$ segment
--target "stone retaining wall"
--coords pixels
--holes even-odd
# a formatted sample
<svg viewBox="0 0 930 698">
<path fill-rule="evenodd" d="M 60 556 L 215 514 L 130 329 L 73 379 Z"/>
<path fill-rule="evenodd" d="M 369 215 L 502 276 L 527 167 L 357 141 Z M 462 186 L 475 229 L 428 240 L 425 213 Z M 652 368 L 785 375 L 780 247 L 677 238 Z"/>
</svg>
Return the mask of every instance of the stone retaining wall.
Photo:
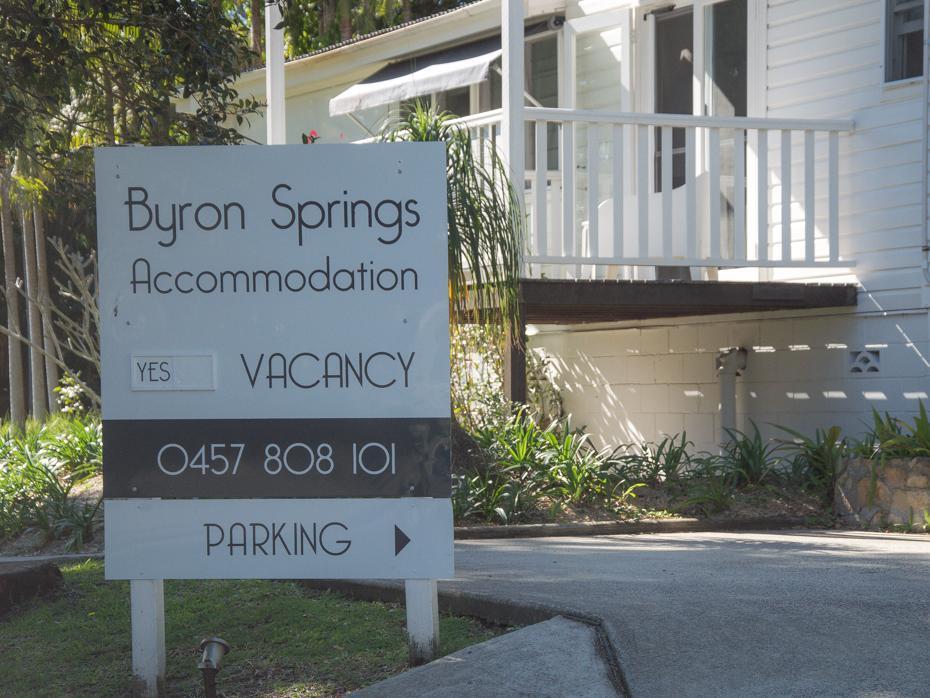
<svg viewBox="0 0 930 698">
<path fill-rule="evenodd" d="M 838 476 L 835 500 L 837 514 L 844 523 L 851 526 L 873 529 L 885 528 L 897 525 L 912 526 L 918 529 L 925 528 L 924 512 L 930 513 L 930 458 L 889 458 L 884 461 L 861 458 L 847 460 L 844 472 Z"/>
</svg>

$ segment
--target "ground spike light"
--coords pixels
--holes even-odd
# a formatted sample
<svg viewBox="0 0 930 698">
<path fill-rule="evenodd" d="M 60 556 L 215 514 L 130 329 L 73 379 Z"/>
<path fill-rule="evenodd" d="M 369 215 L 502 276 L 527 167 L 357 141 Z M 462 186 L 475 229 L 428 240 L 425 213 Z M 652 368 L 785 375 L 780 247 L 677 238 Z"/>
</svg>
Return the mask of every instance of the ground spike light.
<svg viewBox="0 0 930 698">
<path fill-rule="evenodd" d="M 203 675 L 205 698 L 216 698 L 216 675 L 220 669 L 223 658 L 230 650 L 230 644 L 218 637 L 209 637 L 201 641 L 199 649 L 203 652 L 198 667 Z"/>
</svg>

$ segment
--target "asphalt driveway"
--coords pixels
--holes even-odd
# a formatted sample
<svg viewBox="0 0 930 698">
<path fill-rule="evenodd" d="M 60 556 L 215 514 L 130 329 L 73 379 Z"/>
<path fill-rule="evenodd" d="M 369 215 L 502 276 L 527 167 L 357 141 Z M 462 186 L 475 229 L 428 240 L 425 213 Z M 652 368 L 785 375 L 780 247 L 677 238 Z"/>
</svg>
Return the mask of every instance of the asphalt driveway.
<svg viewBox="0 0 930 698">
<path fill-rule="evenodd" d="M 930 696 L 930 536 L 830 531 L 786 531 L 767 533 L 693 533 L 564 538 L 464 541 L 456 544 L 457 580 L 441 583 L 446 588 L 548 605 L 602 617 L 617 651 L 633 696 Z"/>
</svg>

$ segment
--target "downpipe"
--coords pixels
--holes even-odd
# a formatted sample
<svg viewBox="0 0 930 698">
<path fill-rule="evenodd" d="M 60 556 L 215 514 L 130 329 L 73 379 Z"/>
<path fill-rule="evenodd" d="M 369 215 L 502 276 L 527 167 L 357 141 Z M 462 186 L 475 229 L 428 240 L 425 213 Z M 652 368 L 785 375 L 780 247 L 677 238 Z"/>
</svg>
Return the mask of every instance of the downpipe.
<svg viewBox="0 0 930 698">
<path fill-rule="evenodd" d="M 736 378 L 742 375 L 747 367 L 748 359 L 748 351 L 740 346 L 726 350 L 719 353 L 716 359 L 716 369 L 719 380 L 720 398 L 720 425 L 719 443 L 721 452 L 732 439 L 731 433 L 736 427 Z"/>
</svg>

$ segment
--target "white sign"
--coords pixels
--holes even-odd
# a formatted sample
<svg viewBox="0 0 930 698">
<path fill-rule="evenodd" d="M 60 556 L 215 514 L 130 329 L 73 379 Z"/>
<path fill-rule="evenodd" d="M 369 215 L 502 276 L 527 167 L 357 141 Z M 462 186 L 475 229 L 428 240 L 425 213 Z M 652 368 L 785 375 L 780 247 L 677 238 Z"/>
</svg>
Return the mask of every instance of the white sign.
<svg viewBox="0 0 930 698">
<path fill-rule="evenodd" d="M 308 578 L 409 578 L 435 579 L 453 577 L 451 504 L 448 499 L 399 498 L 393 499 L 297 500 L 110 500 L 105 505 L 106 552 L 105 567 L 108 579 L 273 578 L 289 579 Z"/>
<path fill-rule="evenodd" d="M 353 145 L 107 148 L 96 152 L 97 211 L 99 248 L 107 575 L 112 578 L 230 577 L 434 577 L 451 575 L 452 534 L 449 459 L 450 418 L 445 150 L 441 143 Z M 301 554 L 288 554 L 283 546 L 266 555 L 262 536 L 268 531 L 273 549 L 286 525 L 298 532 Z M 397 553 L 381 539 L 395 535 L 408 546 Z M 249 553 L 240 555 L 240 531 L 247 530 Z"/>
<path fill-rule="evenodd" d="M 398 418 L 449 417 L 448 291 L 444 151 L 441 143 L 413 144 L 127 148 L 98 148 L 96 166 L 102 346 L 103 419 Z M 140 354 L 171 357 L 180 354 L 216 355 L 216 390 L 189 393 L 181 401 L 170 390 L 147 394 L 133 389 L 132 356 Z"/>
</svg>

